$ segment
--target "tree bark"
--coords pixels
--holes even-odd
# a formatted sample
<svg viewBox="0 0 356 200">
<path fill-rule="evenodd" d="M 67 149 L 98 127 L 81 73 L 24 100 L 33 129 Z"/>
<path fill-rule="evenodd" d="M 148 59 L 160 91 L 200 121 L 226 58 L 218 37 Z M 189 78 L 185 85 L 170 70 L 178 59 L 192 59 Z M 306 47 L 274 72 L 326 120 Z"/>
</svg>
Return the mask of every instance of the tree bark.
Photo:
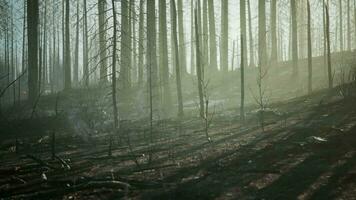
<svg viewBox="0 0 356 200">
<path fill-rule="evenodd" d="M 187 74 L 186 63 L 186 50 L 185 45 L 184 30 L 183 11 L 183 0 L 177 0 L 177 4 L 178 22 L 179 40 L 179 51 L 180 61 L 181 71 L 182 75 L 183 75 Z"/>
<path fill-rule="evenodd" d="M 332 89 L 333 87 L 333 81 L 331 65 L 331 57 L 330 40 L 330 34 L 329 11 L 329 5 L 325 5 L 326 24 L 326 33 L 327 51 L 327 57 L 328 75 L 328 83 L 329 89 Z"/>
<path fill-rule="evenodd" d="M 250 56 L 250 61 L 249 65 L 250 67 L 254 67 L 255 66 L 254 55 L 254 46 L 252 30 L 252 24 L 251 9 L 250 0 L 247 0 L 248 4 L 248 10 L 249 26 L 249 40 Z M 245 45 L 246 47 L 248 46 L 246 45 Z"/>
<path fill-rule="evenodd" d="M 160 37 L 159 39 L 160 43 L 159 48 L 160 46 L 160 69 L 161 77 L 163 88 L 163 107 L 165 111 L 165 113 L 167 113 L 171 105 L 171 97 L 169 79 L 169 72 L 168 55 L 167 48 L 168 50 L 167 39 L 167 27 L 166 6 L 166 0 L 159 0 L 159 13 Z"/>
<path fill-rule="evenodd" d="M 278 54 L 277 37 L 277 0 L 272 0 L 271 3 L 271 45 L 272 43 L 271 50 L 271 60 L 272 62 L 276 62 L 278 58 Z"/>
<path fill-rule="evenodd" d="M 79 14 L 79 1 L 77 1 L 76 21 L 76 35 L 75 52 L 74 64 L 73 80 L 74 84 L 77 85 L 78 83 L 79 77 L 78 77 L 79 59 L 79 19 L 80 21 Z"/>
<path fill-rule="evenodd" d="M 88 87 L 89 85 L 89 73 L 88 58 L 88 54 L 89 50 L 88 45 L 88 32 L 87 13 L 87 0 L 84 0 L 83 5 L 83 19 L 84 23 L 83 27 L 83 79 L 85 87 Z"/>
<path fill-rule="evenodd" d="M 293 69 L 293 75 L 296 76 L 298 75 L 298 33 L 297 20 L 297 16 L 296 1 L 294 0 L 290 0 L 291 4 L 291 8 L 292 22 L 291 20 L 292 26 L 292 51 Z"/>
<path fill-rule="evenodd" d="M 209 19 L 209 37 L 210 45 L 209 43 L 210 49 L 210 65 L 209 70 L 212 72 L 217 71 L 217 55 L 216 38 L 215 19 L 214 5 L 214 1 L 212 0 L 208 0 Z"/>
<path fill-rule="evenodd" d="M 201 59 L 201 53 L 199 37 L 198 18 L 197 10 L 195 7 L 195 29 L 196 47 L 196 59 L 197 69 L 198 87 L 200 111 L 200 115 L 203 119 L 205 117 L 204 110 L 205 112 L 204 103 L 203 84 L 202 72 Z"/>
<path fill-rule="evenodd" d="M 220 69 L 225 72 L 229 71 L 228 70 L 228 36 L 229 38 L 228 31 L 228 2 L 230 1 L 226 0 L 221 0 L 221 15 L 222 13 L 221 20 L 221 33 L 220 52 Z"/>
<path fill-rule="evenodd" d="M 259 12 L 258 22 L 259 30 L 259 51 L 258 49 L 259 57 L 259 67 L 263 68 L 267 68 L 267 58 L 266 31 L 266 23 L 265 4 L 265 0 L 259 0 L 258 8 Z"/>
<path fill-rule="evenodd" d="M 99 32 L 99 38 L 100 58 L 100 80 L 102 84 L 108 83 L 107 82 L 107 61 L 106 38 L 106 21 L 105 23 L 106 16 L 105 12 L 106 6 L 106 1 L 104 0 L 98 0 L 98 4 Z"/>
<path fill-rule="evenodd" d="M 308 27 L 307 33 L 308 35 L 308 93 L 311 94 L 312 92 L 312 47 L 311 30 L 311 18 L 310 5 L 309 0 L 307 0 L 307 4 L 308 20 L 307 19 L 308 23 L 307 25 Z"/>
<path fill-rule="evenodd" d="M 125 0 L 121 1 L 121 55 L 120 57 L 121 61 L 119 79 L 120 85 L 121 85 L 123 89 L 125 89 L 129 88 L 128 70 L 131 68 L 130 63 L 131 63 L 130 58 L 130 54 L 128 53 L 132 50 L 129 47 L 130 40 L 129 29 L 129 24 L 128 15 L 129 13 L 128 0 Z"/>
<path fill-rule="evenodd" d="M 153 107 L 153 102 L 158 102 L 159 97 L 158 88 L 158 72 L 157 68 L 156 47 L 156 28 L 155 5 L 155 1 L 147 1 L 147 34 L 147 47 L 149 47 L 150 48 L 146 55 L 147 64 L 148 70 L 147 69 L 148 77 L 150 101 L 150 105 L 151 111 L 156 109 L 151 108 Z M 152 116 L 152 112 L 150 112 L 151 114 Z"/>
<path fill-rule="evenodd" d="M 241 42 L 244 44 L 242 49 L 244 53 L 242 54 L 240 55 L 244 57 L 240 60 L 244 62 L 243 65 L 246 66 L 247 66 L 247 44 L 246 40 L 247 36 L 246 23 L 246 1 L 244 0 L 240 0 L 240 18 L 241 36 L 243 41 Z"/>
<path fill-rule="evenodd" d="M 112 0 L 112 6 L 113 22 L 114 20 L 113 27 L 113 41 L 112 60 L 112 97 L 113 109 L 114 123 L 113 127 L 114 131 L 112 132 L 116 133 L 118 126 L 118 111 L 116 95 L 116 57 L 117 31 L 117 21 L 115 4 L 115 0 Z M 111 156 L 112 138 L 112 133 L 110 137 L 109 156 Z"/>
<path fill-rule="evenodd" d="M 28 61 L 29 69 L 28 78 L 29 98 L 30 102 L 34 103 L 39 93 L 38 89 L 38 30 L 39 8 L 39 4 L 38 0 L 28 0 L 27 3 L 27 14 L 28 14 L 27 18 L 28 30 L 27 28 L 28 34 Z"/>
<path fill-rule="evenodd" d="M 143 84 L 143 75 L 144 57 L 144 0 L 140 0 L 139 26 L 139 42 L 138 63 L 138 82 L 139 86 L 142 86 Z"/>
<path fill-rule="evenodd" d="M 64 65 L 65 71 L 65 90 L 67 90 L 71 89 L 71 63 L 70 44 L 70 28 L 69 24 L 70 10 L 70 1 L 68 0 L 66 0 L 66 5 L 65 26 L 65 66 Z"/>
<path fill-rule="evenodd" d="M 183 112 L 183 101 L 181 83 L 181 76 L 179 58 L 178 42 L 177 31 L 177 16 L 176 11 L 175 0 L 171 0 L 172 10 L 172 18 L 173 26 L 172 24 L 173 36 L 174 48 L 175 56 L 175 60 L 176 80 L 177 89 L 178 109 L 178 117 L 183 117 L 184 113 Z"/>
<path fill-rule="evenodd" d="M 241 97 L 240 114 L 240 118 L 243 123 L 245 120 L 245 113 L 244 109 L 245 99 L 245 60 L 244 60 L 245 58 L 244 53 L 245 55 L 244 45 L 245 47 L 244 40 L 245 42 L 244 35 L 241 35 Z"/>
</svg>

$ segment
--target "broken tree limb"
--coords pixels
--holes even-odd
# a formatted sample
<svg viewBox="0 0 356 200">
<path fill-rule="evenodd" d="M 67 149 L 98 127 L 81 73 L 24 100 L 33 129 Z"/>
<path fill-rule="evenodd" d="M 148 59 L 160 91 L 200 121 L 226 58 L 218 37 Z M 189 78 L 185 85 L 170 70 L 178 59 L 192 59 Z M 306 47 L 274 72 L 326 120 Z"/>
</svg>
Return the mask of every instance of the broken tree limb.
<svg viewBox="0 0 356 200">
<path fill-rule="evenodd" d="M 55 169 L 57 168 L 40 159 L 32 155 L 27 154 L 25 157 L 33 160 L 39 164 L 40 165 L 44 167 L 50 168 L 51 169 Z"/>
<path fill-rule="evenodd" d="M 63 159 L 62 160 L 59 156 L 55 155 L 54 154 L 54 158 L 55 158 L 62 164 L 63 168 L 67 169 L 68 170 L 72 169 L 71 168 L 69 164 Z"/>
</svg>

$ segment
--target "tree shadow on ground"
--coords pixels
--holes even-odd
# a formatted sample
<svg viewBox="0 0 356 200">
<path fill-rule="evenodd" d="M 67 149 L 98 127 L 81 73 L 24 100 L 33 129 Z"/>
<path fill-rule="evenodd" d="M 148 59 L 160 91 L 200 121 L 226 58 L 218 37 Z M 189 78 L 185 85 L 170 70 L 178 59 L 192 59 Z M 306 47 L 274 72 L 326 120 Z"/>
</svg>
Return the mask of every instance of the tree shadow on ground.
<svg viewBox="0 0 356 200">
<path fill-rule="evenodd" d="M 188 167 L 179 169 L 175 174 L 164 179 L 168 183 L 179 183 L 172 187 L 168 187 L 159 193 L 147 193 L 142 196 L 146 199 L 200 199 L 234 199 L 238 198 L 249 199 L 294 199 L 316 186 L 326 173 L 332 174 L 326 185 L 321 185 L 311 191 L 311 196 L 316 199 L 327 199 L 335 197 L 338 193 L 333 192 L 339 185 L 344 176 L 355 166 L 356 161 L 354 156 L 348 157 L 356 148 L 352 145 L 356 142 L 355 127 L 343 134 L 333 134 L 333 129 L 323 130 L 317 124 L 328 124 L 324 121 L 330 121 L 339 126 L 350 122 L 349 116 L 356 113 L 347 105 L 340 108 L 340 104 L 334 104 L 324 108 L 316 108 L 302 121 L 283 129 L 269 131 L 260 135 L 243 148 L 226 152 L 215 157 L 203 161 L 197 166 Z M 325 130 L 331 135 L 325 143 L 318 143 L 298 144 L 311 136 L 324 134 Z M 271 141 L 260 149 L 255 147 L 267 141 Z M 256 186 L 255 182 L 264 181 L 261 187 Z M 183 181 L 185 177 L 194 177 L 187 181 Z M 326 118 L 325 112 L 333 112 Z M 287 135 L 281 137 L 276 137 L 282 133 Z M 314 119 L 318 122 L 311 123 Z M 277 138 L 274 142 L 272 138 Z M 273 178 L 265 178 L 269 176 Z"/>
</svg>

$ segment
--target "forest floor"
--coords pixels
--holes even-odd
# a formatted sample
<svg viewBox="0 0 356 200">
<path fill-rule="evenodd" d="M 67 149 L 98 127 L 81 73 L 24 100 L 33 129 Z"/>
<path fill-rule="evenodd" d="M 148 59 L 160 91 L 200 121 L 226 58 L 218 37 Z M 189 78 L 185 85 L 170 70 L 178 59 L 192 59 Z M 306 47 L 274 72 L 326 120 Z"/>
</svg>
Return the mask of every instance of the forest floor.
<svg viewBox="0 0 356 200">
<path fill-rule="evenodd" d="M 108 156 L 108 148 L 109 132 L 94 130 L 83 126 L 83 121 L 72 116 L 69 107 L 65 114 L 36 116 L 31 119 L 9 120 L 1 124 L 6 133 L 0 134 L 0 199 L 117 199 L 121 198 L 134 199 L 356 199 L 356 112 L 354 99 L 344 99 L 337 95 L 337 91 L 322 90 L 311 95 L 271 104 L 270 111 L 265 113 L 264 131 L 258 121 L 258 113 L 248 110 L 246 122 L 242 125 L 234 110 L 216 113 L 208 131 L 210 140 L 206 137 L 202 120 L 195 117 L 187 117 L 180 121 L 173 119 L 156 121 L 151 134 L 147 121 L 122 121 L 119 133 L 113 139 L 112 156 Z M 53 114 L 56 110 L 44 106 L 41 112 Z M 51 95 L 52 101 L 57 98 Z"/>
</svg>

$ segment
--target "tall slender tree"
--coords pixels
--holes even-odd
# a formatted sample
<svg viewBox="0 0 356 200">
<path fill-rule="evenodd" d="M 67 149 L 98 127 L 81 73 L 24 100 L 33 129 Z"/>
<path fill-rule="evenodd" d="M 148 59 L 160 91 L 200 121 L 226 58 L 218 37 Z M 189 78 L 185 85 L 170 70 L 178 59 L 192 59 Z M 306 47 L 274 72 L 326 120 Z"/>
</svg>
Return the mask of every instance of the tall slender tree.
<svg viewBox="0 0 356 200">
<path fill-rule="evenodd" d="M 177 26 L 177 18 L 175 0 L 171 0 L 171 4 L 172 22 L 173 44 L 174 42 L 173 46 L 175 55 L 175 62 L 176 80 L 177 92 L 178 112 L 178 117 L 183 117 L 184 114 L 183 109 L 183 100 L 181 82 L 181 74 L 180 70 L 179 53 L 178 45 Z"/>
<path fill-rule="evenodd" d="M 112 55 L 112 74 L 111 78 L 112 82 L 112 96 L 113 110 L 114 122 L 113 126 L 114 132 L 115 134 L 119 125 L 118 116 L 118 111 L 116 93 L 116 54 L 117 48 L 116 50 L 117 42 L 117 20 L 115 4 L 115 0 L 112 0 L 112 5 L 113 25 L 113 36 Z M 112 146 L 112 133 L 110 136 L 109 155 L 110 157 L 112 154 L 112 150 L 111 152 Z"/>
<path fill-rule="evenodd" d="M 221 15 L 222 13 L 221 20 L 221 31 L 220 50 L 220 69 L 225 72 L 228 71 L 228 36 L 229 38 L 228 31 L 228 16 L 229 14 L 228 9 L 228 5 L 229 1 L 227 0 L 221 0 Z"/>
<path fill-rule="evenodd" d="M 70 43 L 70 27 L 69 23 L 70 11 L 70 1 L 68 0 L 66 0 L 65 19 L 65 60 L 65 67 L 64 65 L 65 71 L 65 90 L 67 90 L 71 89 L 71 62 Z"/>
<path fill-rule="evenodd" d="M 277 0 L 272 0 L 271 3 L 271 45 L 271 60 L 272 62 L 276 62 L 278 58 L 278 54 L 277 39 Z"/>
<path fill-rule="evenodd" d="M 168 56 L 167 47 L 168 49 L 167 40 L 167 27 L 166 6 L 166 0 L 159 0 L 159 35 L 159 41 L 160 63 L 160 76 L 162 81 L 163 89 L 163 107 L 166 112 L 167 112 L 171 105 L 171 98 L 169 80 L 169 73 Z"/>
<path fill-rule="evenodd" d="M 339 25 L 338 23 L 339 31 L 339 35 L 340 47 L 340 51 L 343 51 L 344 49 L 344 43 L 343 38 L 344 40 L 343 33 L 343 7 L 342 0 L 339 0 Z"/>
<path fill-rule="evenodd" d="M 147 12 L 147 47 L 151 48 L 150 49 L 146 54 L 148 79 L 149 87 L 149 96 L 151 123 L 153 115 L 152 117 L 153 110 L 155 110 L 153 107 L 153 102 L 158 102 L 159 93 L 158 92 L 158 71 L 157 67 L 156 46 L 156 31 L 155 4 L 156 6 L 155 1 L 147 1 L 147 8 L 146 6 Z M 155 107 L 158 106 L 156 103 Z"/>
<path fill-rule="evenodd" d="M 312 90 L 312 46 L 311 29 L 311 19 L 310 4 L 309 0 L 307 0 L 307 11 L 308 15 L 307 20 L 308 24 L 307 22 L 308 31 L 307 29 L 308 45 L 308 93 L 311 94 Z"/>
<path fill-rule="evenodd" d="M 298 75 L 298 34 L 297 19 L 297 15 L 296 0 L 290 0 L 291 6 L 291 16 L 292 37 L 292 51 L 293 69 L 293 75 L 296 76 Z"/>
<path fill-rule="evenodd" d="M 129 75 L 128 71 L 131 67 L 131 60 L 129 51 L 130 52 L 131 51 L 130 46 L 130 41 L 131 36 L 129 34 L 129 7 L 128 0 L 122 0 L 121 3 L 121 54 L 120 58 L 121 62 L 120 69 L 119 80 L 122 87 L 122 88 L 127 89 L 129 88 L 129 79 L 128 75 Z"/>
<path fill-rule="evenodd" d="M 27 3 L 27 18 L 28 30 L 27 28 L 28 34 L 28 61 L 29 69 L 28 78 L 29 100 L 34 103 L 39 93 L 38 82 L 38 30 L 39 8 L 39 1 L 37 0 L 28 0 Z"/>
<path fill-rule="evenodd" d="M 259 37 L 259 48 L 258 52 L 259 62 L 259 67 L 264 68 L 266 68 L 267 61 L 267 57 L 266 32 L 266 23 L 265 4 L 265 0 L 259 0 L 258 5 L 259 14 L 258 19 L 258 23 L 259 31 L 258 29 Z"/>
<path fill-rule="evenodd" d="M 326 5 L 325 3 L 325 15 L 326 21 L 325 19 L 326 25 L 326 33 L 327 51 L 327 59 L 328 77 L 328 85 L 329 89 L 332 89 L 333 87 L 333 79 L 332 75 L 331 60 L 331 56 L 330 39 L 330 24 L 329 11 L 329 7 L 328 3 L 329 3 L 328 1 Z"/>
<path fill-rule="evenodd" d="M 241 53 L 241 55 L 244 57 L 241 59 L 244 63 L 244 66 L 247 66 L 247 45 L 246 38 L 247 33 L 246 26 L 246 0 L 240 0 L 240 27 L 242 39 L 243 40 L 242 43 L 244 44 L 243 47 L 244 54 Z"/>
<path fill-rule="evenodd" d="M 215 19 L 214 5 L 214 1 L 212 0 L 208 0 L 209 20 L 209 37 L 210 45 L 209 43 L 210 53 L 210 71 L 216 71 L 217 69 L 217 55 L 216 38 Z"/>
<path fill-rule="evenodd" d="M 178 22 L 179 40 L 179 51 L 181 71 L 182 75 L 184 75 L 187 73 L 186 64 L 186 47 L 184 33 L 184 29 L 183 10 L 183 0 L 177 0 L 177 6 Z"/>
<path fill-rule="evenodd" d="M 77 1 L 76 21 L 76 34 L 75 49 L 74 62 L 73 69 L 73 80 L 74 84 L 78 84 L 79 76 L 78 78 L 79 72 L 78 74 L 79 68 L 79 27 L 80 23 L 79 10 L 79 1 Z"/>
<path fill-rule="evenodd" d="M 254 65 L 255 67 L 254 56 L 254 46 L 252 30 L 252 24 L 251 9 L 250 0 L 247 0 L 248 6 L 248 15 L 249 21 L 248 19 L 249 27 L 249 47 L 250 57 L 250 61 L 249 66 L 253 67 Z M 247 46 L 246 44 L 245 46 Z"/>
<path fill-rule="evenodd" d="M 143 84 L 143 75 L 144 57 L 144 18 L 144 0 L 140 0 L 139 10 L 139 39 L 138 46 L 139 44 L 138 61 L 138 83 L 141 87 Z"/>
<path fill-rule="evenodd" d="M 106 1 L 104 0 L 98 0 L 98 6 L 99 34 L 99 38 L 100 58 L 100 80 L 102 84 L 105 84 L 107 81 L 107 58 L 106 35 L 106 21 L 105 23 L 106 16 L 105 12 L 106 6 Z"/>
<path fill-rule="evenodd" d="M 198 12 L 196 8 L 195 9 L 195 25 L 196 51 L 196 57 L 197 71 L 198 87 L 199 101 L 200 115 L 203 119 L 205 116 L 204 100 L 203 85 L 202 69 L 201 60 L 201 55 L 200 40 L 198 20 Z"/>
<path fill-rule="evenodd" d="M 84 84 L 87 88 L 89 85 L 89 60 L 88 62 L 89 57 L 88 38 L 88 32 L 87 11 L 87 0 L 84 0 L 83 3 L 83 78 Z"/>
</svg>

